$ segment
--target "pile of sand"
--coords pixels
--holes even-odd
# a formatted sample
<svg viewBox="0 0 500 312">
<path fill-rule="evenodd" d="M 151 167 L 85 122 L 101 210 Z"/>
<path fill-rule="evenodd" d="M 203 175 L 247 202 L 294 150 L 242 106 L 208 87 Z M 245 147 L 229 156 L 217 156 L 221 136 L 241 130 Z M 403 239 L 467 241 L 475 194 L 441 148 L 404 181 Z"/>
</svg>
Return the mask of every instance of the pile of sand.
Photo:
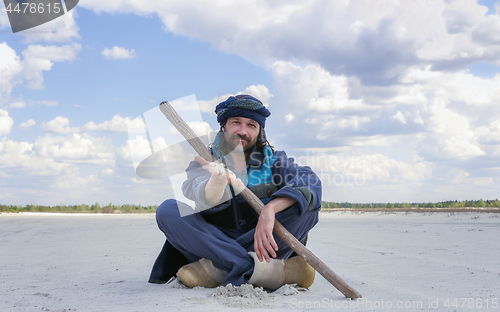
<svg viewBox="0 0 500 312">
<path fill-rule="evenodd" d="M 229 307 L 244 308 L 256 308 L 273 307 L 274 299 L 275 295 L 296 295 L 301 290 L 308 290 L 292 285 L 285 285 L 279 289 L 272 293 L 265 290 L 261 287 L 255 287 L 250 284 L 244 284 L 240 286 L 233 286 L 231 283 L 226 285 L 217 287 L 213 292 L 208 294 L 206 299 L 200 298 L 196 298 L 195 302 L 202 304 L 207 303 L 212 300 Z M 178 289 L 189 289 L 177 278 L 172 278 L 167 285 L 167 287 Z M 193 290 L 209 290 L 202 287 L 194 287 Z"/>
<path fill-rule="evenodd" d="M 269 307 L 273 301 L 274 295 L 265 291 L 262 287 L 255 287 L 250 284 L 244 284 L 240 286 L 235 286 L 228 284 L 229 285 L 217 287 L 214 293 L 210 297 L 214 298 L 226 306 L 242 308 L 256 308 Z"/>
</svg>

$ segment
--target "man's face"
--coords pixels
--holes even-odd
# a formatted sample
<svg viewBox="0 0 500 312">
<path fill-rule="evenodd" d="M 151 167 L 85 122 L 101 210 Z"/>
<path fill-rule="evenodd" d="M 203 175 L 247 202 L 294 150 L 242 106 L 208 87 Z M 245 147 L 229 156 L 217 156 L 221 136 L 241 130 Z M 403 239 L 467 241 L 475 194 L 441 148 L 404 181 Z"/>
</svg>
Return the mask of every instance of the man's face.
<svg viewBox="0 0 500 312">
<path fill-rule="evenodd" d="M 260 132 L 260 124 L 257 122 L 255 120 L 243 117 L 229 117 L 226 123 L 222 129 L 225 135 L 225 139 L 230 145 L 232 149 L 236 148 L 241 143 L 243 150 L 246 151 L 252 149 L 256 143 Z"/>
</svg>

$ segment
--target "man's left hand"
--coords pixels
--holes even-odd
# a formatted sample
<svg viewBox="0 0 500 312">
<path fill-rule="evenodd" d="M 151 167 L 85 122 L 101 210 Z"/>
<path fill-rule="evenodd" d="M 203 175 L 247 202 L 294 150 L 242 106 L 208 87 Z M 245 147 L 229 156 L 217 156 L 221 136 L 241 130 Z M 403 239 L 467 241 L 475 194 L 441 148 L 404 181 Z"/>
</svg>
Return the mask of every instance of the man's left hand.
<svg viewBox="0 0 500 312">
<path fill-rule="evenodd" d="M 271 206 L 265 205 L 262 210 L 257 223 L 254 236 L 254 250 L 260 262 L 262 262 L 264 257 L 267 262 L 271 261 L 270 260 L 269 255 L 276 259 L 276 252 L 278 248 L 273 236 L 273 231 L 275 219 L 275 213 Z"/>
<path fill-rule="evenodd" d="M 270 260 L 269 254 L 275 259 L 277 256 L 276 251 L 278 251 L 278 246 L 273 236 L 273 231 L 275 220 L 275 214 L 286 209 L 296 203 L 297 201 L 294 199 L 286 197 L 279 197 L 272 200 L 262 208 L 255 231 L 254 238 L 254 250 L 260 262 L 262 262 L 264 258 L 268 263 Z"/>
</svg>

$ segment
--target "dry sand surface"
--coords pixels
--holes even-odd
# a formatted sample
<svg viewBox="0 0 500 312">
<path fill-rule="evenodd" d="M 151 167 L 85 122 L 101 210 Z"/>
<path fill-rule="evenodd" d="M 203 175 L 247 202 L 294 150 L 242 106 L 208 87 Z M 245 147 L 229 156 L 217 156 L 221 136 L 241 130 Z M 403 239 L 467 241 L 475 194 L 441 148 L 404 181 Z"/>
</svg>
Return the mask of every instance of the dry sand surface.
<svg viewBox="0 0 500 312">
<path fill-rule="evenodd" d="M 411 311 L 500 311 L 500 214 L 484 213 L 395 213 L 332 212 L 321 213 L 320 222 L 310 233 L 307 247 L 364 296 L 361 300 L 349 301 L 319 274 L 309 291 L 300 291 L 294 295 L 270 294 L 254 288 L 184 289 L 179 284 L 159 285 L 147 283 L 151 267 L 164 241 L 163 235 L 156 227 L 154 215 L 0 214 L 0 311 L 231 311 L 272 309 L 277 311 L 302 310 Z"/>
</svg>

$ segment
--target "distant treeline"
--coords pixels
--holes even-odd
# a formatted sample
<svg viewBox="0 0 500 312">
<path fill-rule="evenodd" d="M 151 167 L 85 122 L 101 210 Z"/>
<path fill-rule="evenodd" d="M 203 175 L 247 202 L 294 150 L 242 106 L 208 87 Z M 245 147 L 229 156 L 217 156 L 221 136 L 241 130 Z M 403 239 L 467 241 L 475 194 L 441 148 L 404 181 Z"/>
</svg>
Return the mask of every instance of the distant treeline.
<svg viewBox="0 0 500 312">
<path fill-rule="evenodd" d="M 378 209 L 383 208 L 458 208 L 473 207 L 478 208 L 482 207 L 486 208 L 491 207 L 500 207 L 500 202 L 498 199 L 494 200 L 485 200 L 479 199 L 481 200 L 457 201 L 445 201 L 434 203 L 428 202 L 430 203 L 352 203 L 344 202 L 340 203 L 332 202 L 322 201 L 322 207 L 325 208 L 366 208 L 364 209 L 374 208 Z"/>
<path fill-rule="evenodd" d="M 105 206 L 101 206 L 98 202 L 90 206 L 85 204 L 75 205 L 66 205 L 46 206 L 34 204 L 30 204 L 25 206 L 11 205 L 0 205 L 0 212 L 11 212 L 15 213 L 20 212 L 47 212 L 70 213 L 151 213 L 156 211 L 157 206 L 128 205 L 129 204 L 117 205 L 109 204 Z"/>
<path fill-rule="evenodd" d="M 157 206 L 155 205 L 151 206 L 133 205 L 126 204 L 122 205 L 117 205 L 109 204 L 105 206 L 101 206 L 98 202 L 90 206 L 85 204 L 75 205 L 66 205 L 46 206 L 34 204 L 29 204 L 24 206 L 16 205 L 0 205 L 0 212 L 9 212 L 13 213 L 24 212 L 47 212 L 70 213 L 155 213 Z M 341 202 L 343 203 L 322 201 L 322 208 L 348 208 L 362 209 L 407 208 L 464 208 L 469 207 L 500 208 L 500 202 L 498 199 L 494 200 L 481 200 L 459 201 L 445 201 L 434 203 L 357 203 Z"/>
</svg>

